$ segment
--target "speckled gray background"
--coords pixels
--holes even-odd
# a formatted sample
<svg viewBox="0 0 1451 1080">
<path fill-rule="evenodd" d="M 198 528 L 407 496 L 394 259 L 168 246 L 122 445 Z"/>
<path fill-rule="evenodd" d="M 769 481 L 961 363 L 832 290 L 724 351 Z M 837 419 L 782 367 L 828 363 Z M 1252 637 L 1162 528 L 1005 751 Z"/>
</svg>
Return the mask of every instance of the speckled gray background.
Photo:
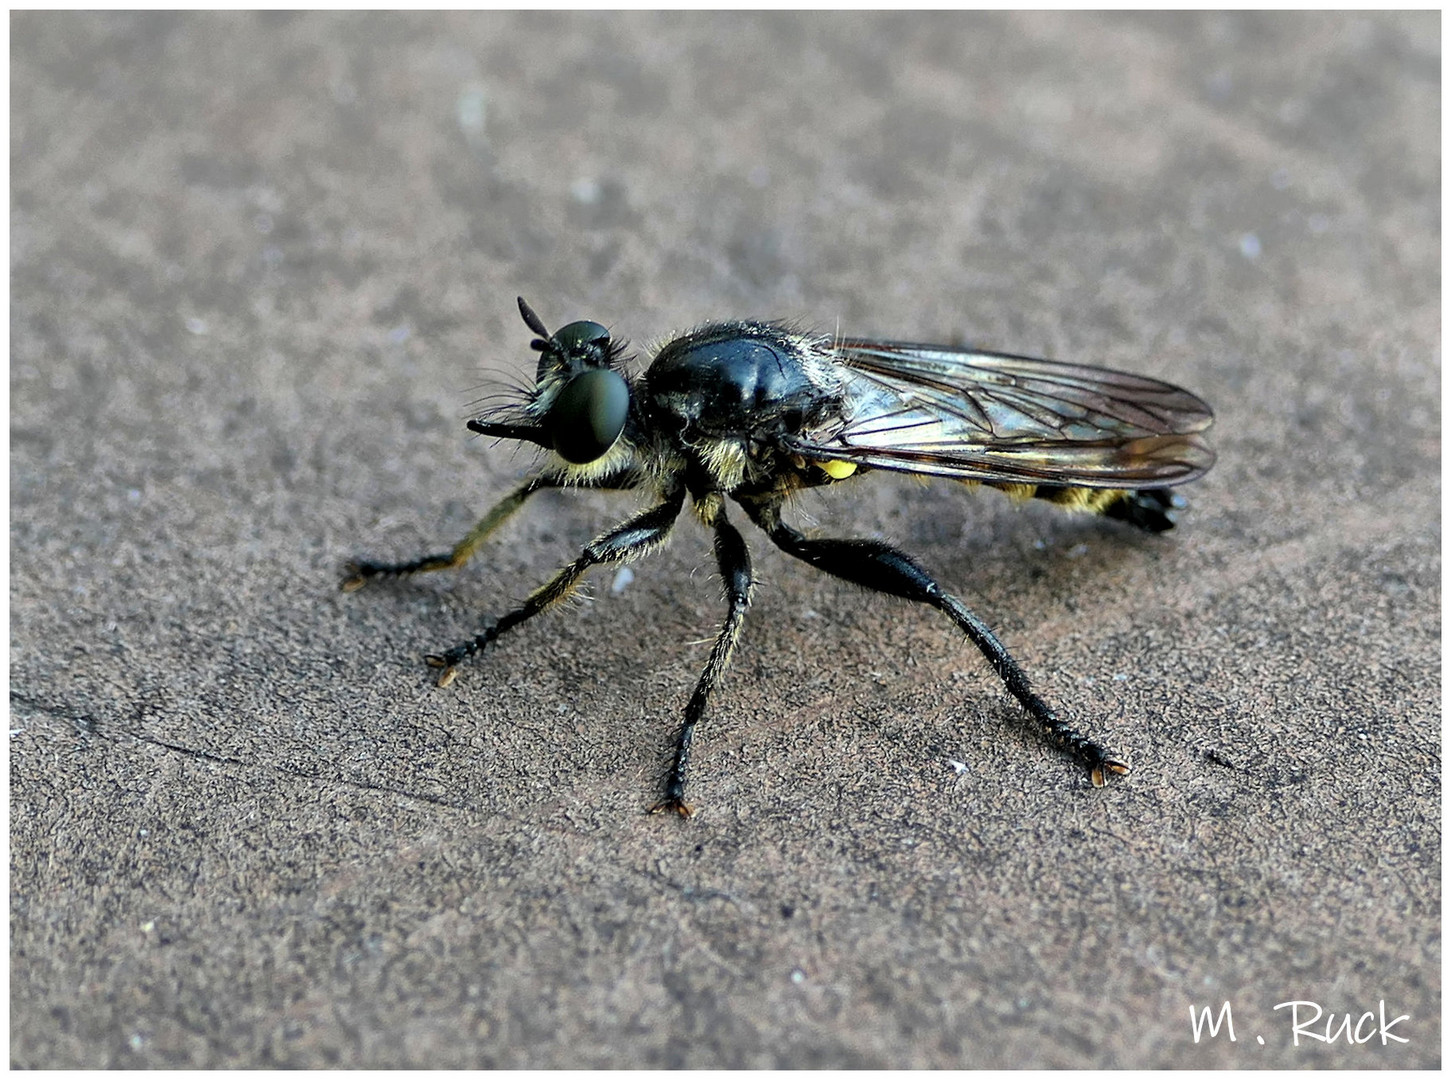
<svg viewBox="0 0 1451 1080">
<path fill-rule="evenodd" d="M 1438 1066 L 1440 1059 L 1439 15 L 735 15 L 19 15 L 12 17 L 11 812 L 11 1061 L 24 1066 L 987 1066 Z M 722 611 L 707 538 L 691 523 L 624 588 L 527 627 L 440 692 L 419 657 L 472 632 L 633 505 L 627 497 L 545 495 L 464 573 L 341 596 L 335 582 L 348 555 L 408 556 L 450 544 L 529 464 L 466 434 L 460 423 L 486 374 L 531 370 L 518 292 L 552 325 L 590 316 L 641 342 L 714 316 L 781 316 L 864 335 L 951 340 L 1155 372 L 1214 403 L 1219 461 L 1180 530 L 1160 539 L 956 489 L 877 477 L 802 504 L 817 529 L 898 539 L 999 627 L 1049 698 L 1132 760 L 1135 772 L 1101 792 L 1026 729 L 993 676 L 938 617 L 835 584 L 753 540 L 762 586 L 736 663 L 699 742 L 691 822 L 649 818 L 675 723 Z M 1384 1004 L 1405 1042 L 1293 1046 L 1281 1001 L 1359 1016 Z M 1232 1002 L 1238 1039 L 1193 1040 L 1189 1008 Z"/>
</svg>

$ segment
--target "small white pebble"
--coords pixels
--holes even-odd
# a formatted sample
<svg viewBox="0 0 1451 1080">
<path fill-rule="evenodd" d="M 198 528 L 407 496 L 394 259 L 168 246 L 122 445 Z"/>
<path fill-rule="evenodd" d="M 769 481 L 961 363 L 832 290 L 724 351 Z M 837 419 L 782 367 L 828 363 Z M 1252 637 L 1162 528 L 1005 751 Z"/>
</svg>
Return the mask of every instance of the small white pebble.
<svg viewBox="0 0 1451 1080">
<path fill-rule="evenodd" d="M 483 136 L 485 128 L 487 109 L 487 94 L 481 86 L 473 85 L 463 89 L 456 100 L 455 109 L 456 120 L 461 130 L 471 137 L 477 139 Z"/>
<path fill-rule="evenodd" d="M 626 566 L 619 569 L 616 574 L 611 585 L 611 592 L 616 595 L 621 594 L 633 582 L 635 575 L 631 568 Z"/>
</svg>

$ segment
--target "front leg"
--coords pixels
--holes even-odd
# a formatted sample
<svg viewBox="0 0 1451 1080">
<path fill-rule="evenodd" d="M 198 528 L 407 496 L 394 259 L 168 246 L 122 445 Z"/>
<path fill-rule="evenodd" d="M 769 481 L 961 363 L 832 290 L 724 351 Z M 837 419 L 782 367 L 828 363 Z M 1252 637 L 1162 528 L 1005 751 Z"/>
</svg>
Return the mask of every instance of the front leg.
<svg viewBox="0 0 1451 1080">
<path fill-rule="evenodd" d="M 741 632 L 753 589 L 749 551 L 742 536 L 727 519 L 719 495 L 711 495 L 700 504 L 701 517 L 715 529 L 714 547 L 728 608 L 726 616 L 705 668 L 686 707 L 684 720 L 678 735 L 674 761 L 666 782 L 664 798 L 651 807 L 650 813 L 673 812 L 683 817 L 689 817 L 694 809 L 683 800 L 694 731 L 703 716 L 710 696 L 727 667 Z"/>
<path fill-rule="evenodd" d="M 578 558 L 533 592 L 525 602 L 490 625 L 480 634 L 439 654 L 430 654 L 424 658 L 430 666 L 441 669 L 437 685 L 446 687 L 455 677 L 458 664 L 485 648 L 500 636 L 569 596 L 587 571 L 597 565 L 627 562 L 640 557 L 664 542 L 683 505 L 684 491 L 682 487 L 666 493 L 664 500 L 658 505 L 602 535 L 585 547 Z"/>
<path fill-rule="evenodd" d="M 469 560 L 486 539 L 514 515 L 532 495 L 542 490 L 563 488 L 569 484 L 559 473 L 543 473 L 528 480 L 492 507 L 451 551 L 428 555 L 402 562 L 352 561 L 346 567 L 347 574 L 340 586 L 343 591 L 352 592 L 362 588 L 369 579 L 376 577 L 400 577 L 420 573 L 461 567 Z M 631 470 L 592 482 L 586 481 L 578 485 L 611 490 L 623 490 L 637 486 L 638 478 Z"/>
<path fill-rule="evenodd" d="M 960 600 L 948 593 L 908 555 L 884 543 L 867 540 L 810 539 L 781 521 L 778 504 L 746 504 L 749 514 L 782 550 L 828 573 L 869 588 L 934 607 L 946 614 L 984 654 L 1008 689 L 1038 723 L 1048 738 L 1087 765 L 1094 786 L 1103 786 L 1106 772 L 1121 774 L 1129 772 L 1129 766 L 1059 718 L 1055 710 L 1033 692 L 1026 674 L 992 630 Z"/>
</svg>

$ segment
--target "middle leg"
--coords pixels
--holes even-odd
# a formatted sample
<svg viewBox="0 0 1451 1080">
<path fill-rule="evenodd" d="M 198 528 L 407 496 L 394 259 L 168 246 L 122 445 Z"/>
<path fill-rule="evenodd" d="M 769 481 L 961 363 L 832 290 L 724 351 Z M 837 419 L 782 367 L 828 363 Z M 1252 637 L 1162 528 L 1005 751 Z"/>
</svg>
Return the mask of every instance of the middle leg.
<svg viewBox="0 0 1451 1080">
<path fill-rule="evenodd" d="M 721 499 L 718 495 L 710 495 L 700 506 L 701 517 L 715 530 L 714 547 L 728 609 L 706 666 L 687 705 L 684 720 L 678 735 L 674 760 L 666 782 L 664 797 L 650 808 L 650 813 L 673 812 L 687 818 L 694 810 L 684 799 L 685 784 L 695 729 L 703 717 L 709 697 L 726 669 L 741 632 L 753 589 L 749 550 L 741 534 L 727 519 Z"/>
</svg>

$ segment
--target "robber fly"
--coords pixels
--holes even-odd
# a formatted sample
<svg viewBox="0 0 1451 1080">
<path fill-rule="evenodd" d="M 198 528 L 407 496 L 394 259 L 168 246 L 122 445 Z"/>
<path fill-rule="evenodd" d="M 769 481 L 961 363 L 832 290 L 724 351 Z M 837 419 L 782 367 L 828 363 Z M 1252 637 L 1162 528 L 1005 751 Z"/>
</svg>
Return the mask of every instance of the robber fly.
<svg viewBox="0 0 1451 1080">
<path fill-rule="evenodd" d="M 727 321 L 703 326 L 663 343 L 641 375 L 627 370 L 626 346 L 593 320 L 571 322 L 552 334 L 522 298 L 517 302 L 539 357 L 534 386 L 516 401 L 467 421 L 477 434 L 535 444 L 548 454 L 541 468 L 486 514 L 452 551 L 401 563 L 361 561 L 350 565 L 343 589 L 356 590 L 369 579 L 459 567 L 530 497 L 541 490 L 574 487 L 647 492 L 650 507 L 590 542 L 574 561 L 474 637 L 426 659 L 446 687 L 462 663 L 513 629 L 568 597 L 592 567 L 635 560 L 663 544 L 687 499 L 713 537 L 728 612 L 686 709 L 662 797 L 650 810 L 691 815 L 684 793 L 694 734 L 740 636 L 754 587 L 748 546 L 726 513 L 729 498 L 783 551 L 821 570 L 873 590 L 929 605 L 943 612 L 985 656 L 1009 690 L 1052 741 L 1084 764 L 1095 787 L 1130 766 L 1064 721 L 1032 688 L 1023 670 L 985 622 L 935 581 L 912 557 L 879 540 L 810 538 L 782 520 L 783 505 L 799 490 L 831 486 L 875 469 L 951 478 L 1114 518 L 1153 533 L 1172 528 L 1183 500 L 1166 489 L 1201 476 L 1215 460 L 1200 434 L 1212 424 L 1212 411 L 1198 397 L 1161 381 L 1110 370 L 956 347 L 831 338 L 765 322 Z"/>
</svg>

